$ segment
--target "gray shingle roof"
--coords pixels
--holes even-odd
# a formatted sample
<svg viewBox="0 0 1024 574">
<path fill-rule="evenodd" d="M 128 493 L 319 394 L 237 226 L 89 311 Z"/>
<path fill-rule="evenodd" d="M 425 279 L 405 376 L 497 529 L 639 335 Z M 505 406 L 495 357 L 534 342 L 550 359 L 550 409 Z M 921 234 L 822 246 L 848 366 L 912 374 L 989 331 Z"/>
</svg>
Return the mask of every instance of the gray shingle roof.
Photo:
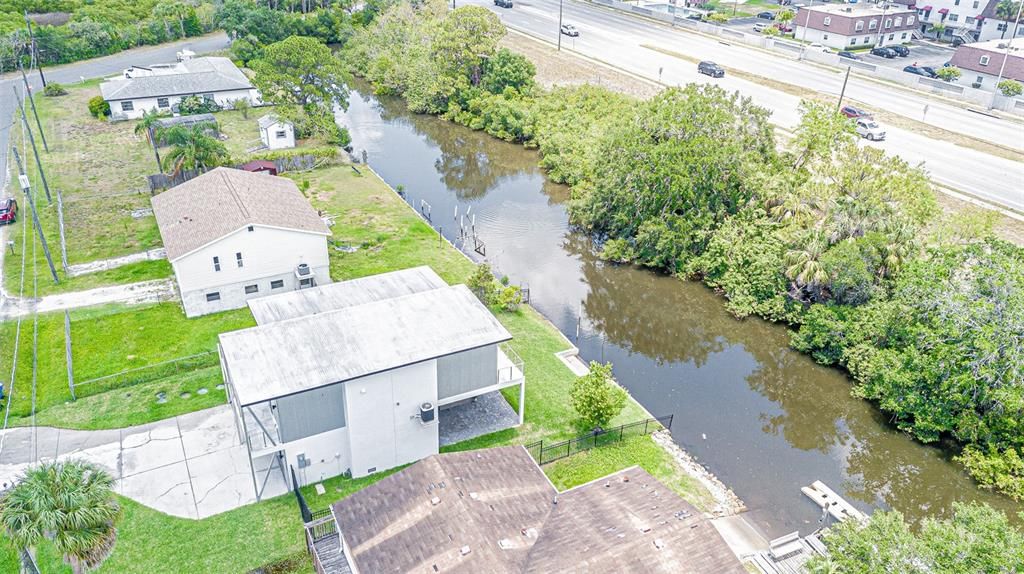
<svg viewBox="0 0 1024 574">
<path fill-rule="evenodd" d="M 249 307 L 258 325 L 322 313 L 440 288 L 448 287 L 447 283 L 426 265 L 413 268 L 396 271 L 284 293 L 248 300 Z"/>
<path fill-rule="evenodd" d="M 504 447 L 433 455 L 335 503 L 331 508 L 350 552 L 349 558 L 360 571 L 378 573 L 557 573 L 618 574 L 622 573 L 745 574 L 744 568 L 715 529 L 699 511 L 639 467 L 632 467 L 559 494 L 523 447 Z"/>
<path fill-rule="evenodd" d="M 229 372 L 237 403 L 250 405 L 460 352 L 510 340 L 512 336 L 463 284 L 382 300 L 221 334 L 219 338 L 225 369 Z"/>
<path fill-rule="evenodd" d="M 329 230 L 291 179 L 223 167 L 219 167 L 151 198 L 153 209 L 169 260 L 173 261 L 213 241 L 249 225 L 262 225 L 328 235 Z"/>
<path fill-rule="evenodd" d="M 174 95 L 198 94 L 224 91 L 252 89 L 252 85 L 248 78 L 226 57 L 203 57 L 184 61 L 176 65 L 174 73 L 159 73 L 155 75 L 107 80 L 101 84 L 100 88 L 103 98 L 108 101 L 158 97 Z"/>
</svg>

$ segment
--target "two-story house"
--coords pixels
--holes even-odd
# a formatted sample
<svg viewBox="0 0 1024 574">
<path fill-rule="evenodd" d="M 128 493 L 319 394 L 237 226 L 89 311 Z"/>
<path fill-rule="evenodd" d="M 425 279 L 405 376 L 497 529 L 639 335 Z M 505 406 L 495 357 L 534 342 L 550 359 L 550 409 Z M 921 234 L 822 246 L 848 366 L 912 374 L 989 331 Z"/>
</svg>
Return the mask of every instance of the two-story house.
<svg viewBox="0 0 1024 574">
<path fill-rule="evenodd" d="M 152 204 L 168 258 L 174 270 L 186 315 L 192 317 L 245 306 L 247 300 L 265 295 L 312 287 L 330 282 L 327 239 L 331 232 L 291 179 L 229 168 L 219 167 L 153 197 Z"/>
<path fill-rule="evenodd" d="M 993 39 L 1005 39 L 1014 37 L 1014 14 L 1005 14 L 999 10 L 999 0 L 896 0 L 918 12 L 919 29 L 922 35 L 937 37 L 945 40 L 963 43 L 981 42 Z M 1018 37 L 1024 36 L 1024 30 L 1017 29 L 1016 33 Z M 941 34 L 935 31 L 937 25 L 941 25 Z"/>
<path fill-rule="evenodd" d="M 862 46 L 880 46 L 910 42 L 917 25 L 917 12 L 903 5 L 895 4 L 844 4 L 815 6 L 800 9 L 795 18 L 795 38 L 809 42 L 814 42 L 839 50 Z"/>
</svg>

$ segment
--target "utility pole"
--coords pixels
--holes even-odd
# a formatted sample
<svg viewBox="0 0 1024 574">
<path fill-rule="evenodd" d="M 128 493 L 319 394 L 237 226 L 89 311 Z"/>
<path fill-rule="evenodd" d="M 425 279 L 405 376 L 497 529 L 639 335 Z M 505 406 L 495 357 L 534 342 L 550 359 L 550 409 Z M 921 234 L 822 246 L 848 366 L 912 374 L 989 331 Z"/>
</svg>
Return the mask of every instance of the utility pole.
<svg viewBox="0 0 1024 574">
<path fill-rule="evenodd" d="M 1010 39 L 1006 42 L 1006 50 L 1000 68 L 996 83 L 996 88 L 998 91 L 998 85 L 1002 80 L 1004 74 L 1006 63 L 1010 56 L 1010 53 L 1013 40 L 1016 36 L 1017 30 L 1020 22 L 1022 11 L 1024 8 L 1024 2 L 1018 2 L 1018 9 L 1015 21 L 1013 32 Z M 993 96 L 990 104 L 989 109 L 993 109 L 995 102 L 996 92 L 993 92 Z"/>
<path fill-rule="evenodd" d="M 12 85 L 12 89 L 17 100 L 23 121 L 23 126 L 27 134 L 32 147 L 33 152 L 47 198 L 48 203 L 52 203 L 52 201 L 48 185 L 41 163 L 33 135 L 30 128 L 22 101 L 18 94 L 16 86 Z"/>
<path fill-rule="evenodd" d="M 18 62 L 19 70 L 21 74 L 30 103 L 37 126 L 38 127 L 44 148 L 47 153 L 49 152 L 47 143 L 43 129 L 37 111 L 36 107 L 34 104 L 34 97 L 26 75 L 20 61 Z"/>
<path fill-rule="evenodd" d="M 31 20 L 29 19 L 27 10 L 26 9 L 24 16 L 30 40 L 30 48 L 38 70 L 43 87 L 45 88 L 47 84 L 42 68 L 31 25 Z"/>
<path fill-rule="evenodd" d="M 848 66 L 847 69 L 839 98 L 836 109 L 837 113 L 841 108 L 842 102 L 844 97 L 845 91 L 851 70 L 851 66 Z"/>
<path fill-rule="evenodd" d="M 46 239 L 40 224 L 36 208 L 30 187 L 29 180 L 25 172 L 19 155 L 16 147 L 12 146 L 12 150 L 19 172 L 19 181 L 28 203 L 32 214 L 34 225 L 36 229 L 55 284 L 59 284 L 59 280 Z"/>
<path fill-rule="evenodd" d="M 560 51 L 561 47 L 562 28 L 563 8 L 563 0 L 559 0 L 559 17 L 558 22 L 559 26 L 558 33 L 557 50 Z"/>
</svg>

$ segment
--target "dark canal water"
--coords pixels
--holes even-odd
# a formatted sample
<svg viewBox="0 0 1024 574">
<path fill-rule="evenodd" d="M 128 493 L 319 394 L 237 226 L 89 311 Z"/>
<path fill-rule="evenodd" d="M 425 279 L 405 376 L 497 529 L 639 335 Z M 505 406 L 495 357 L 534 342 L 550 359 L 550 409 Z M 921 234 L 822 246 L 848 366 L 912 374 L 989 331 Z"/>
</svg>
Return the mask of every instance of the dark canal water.
<svg viewBox="0 0 1024 574">
<path fill-rule="evenodd" d="M 568 229 L 566 208 L 567 188 L 548 182 L 537 166 L 537 153 L 435 118 L 410 114 L 399 100 L 369 98 L 353 92 L 350 108 L 340 119 L 350 129 L 357 154 L 365 148 L 369 163 L 393 186 L 403 185 L 409 200 L 418 206 L 421 199 L 431 203 L 433 222 L 452 240 L 458 232 L 453 211 L 473 215 L 491 264 L 514 281 L 530 286 L 532 304 L 579 346 L 583 359 L 613 361 L 616 378 L 655 416 L 674 414 L 673 438 L 733 489 L 749 505 L 748 519 L 772 537 L 797 529 L 805 534 L 816 528 L 821 511 L 801 494 L 800 487 L 820 479 L 861 509 L 896 508 L 911 518 L 945 513 L 954 501 L 983 500 L 1015 515 L 1022 507 L 980 488 L 940 449 L 920 445 L 888 425 L 884 416 L 868 403 L 850 397 L 850 382 L 842 372 L 822 367 L 789 348 L 787 329 L 758 320 L 736 320 L 724 310 L 721 299 L 705 287 L 637 268 L 603 263 L 594 256 L 588 238 Z"/>
</svg>

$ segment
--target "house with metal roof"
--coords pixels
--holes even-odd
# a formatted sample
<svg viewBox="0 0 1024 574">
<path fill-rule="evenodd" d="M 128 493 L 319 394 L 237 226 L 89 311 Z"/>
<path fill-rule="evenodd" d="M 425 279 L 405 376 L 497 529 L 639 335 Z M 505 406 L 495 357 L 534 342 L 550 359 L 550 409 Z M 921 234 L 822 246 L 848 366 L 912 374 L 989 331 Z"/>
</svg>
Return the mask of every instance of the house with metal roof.
<svg viewBox="0 0 1024 574">
<path fill-rule="evenodd" d="M 291 179 L 223 167 L 219 167 L 152 197 L 152 205 L 168 259 L 173 267 L 186 316 L 192 317 L 245 306 L 248 300 L 271 294 L 309 288 L 330 282 L 327 240 L 330 230 Z"/>
<path fill-rule="evenodd" d="M 123 71 L 121 75 L 105 80 L 100 86 L 101 95 L 111 106 L 111 120 L 139 119 L 145 111 L 154 110 L 174 112 L 182 99 L 189 96 L 197 96 L 230 110 L 236 101 L 243 98 L 253 104 L 260 103 L 259 94 L 248 78 L 228 57 L 202 57 L 185 59 L 176 63 L 147 66 L 134 66 Z"/>
<path fill-rule="evenodd" d="M 357 572 L 378 574 L 441 573 L 543 574 L 576 572 L 591 574 L 743 574 L 746 570 L 709 520 L 673 491 L 639 467 L 631 467 L 559 493 L 523 447 L 513 446 L 433 455 L 332 504 L 330 516 L 307 525 L 309 546 L 317 571 L 326 574 Z"/>
<path fill-rule="evenodd" d="M 357 478 L 413 462 L 438 452 L 450 434 L 461 440 L 522 424 L 524 411 L 525 381 L 522 362 L 506 344 L 512 336 L 465 285 L 449 286 L 426 266 L 249 300 L 257 327 L 220 334 L 218 347 L 224 380 L 240 434 L 249 451 L 257 497 L 271 472 L 280 472 L 286 482 L 304 485 L 347 473 Z M 518 386 L 518 414 L 499 391 Z"/>
</svg>

